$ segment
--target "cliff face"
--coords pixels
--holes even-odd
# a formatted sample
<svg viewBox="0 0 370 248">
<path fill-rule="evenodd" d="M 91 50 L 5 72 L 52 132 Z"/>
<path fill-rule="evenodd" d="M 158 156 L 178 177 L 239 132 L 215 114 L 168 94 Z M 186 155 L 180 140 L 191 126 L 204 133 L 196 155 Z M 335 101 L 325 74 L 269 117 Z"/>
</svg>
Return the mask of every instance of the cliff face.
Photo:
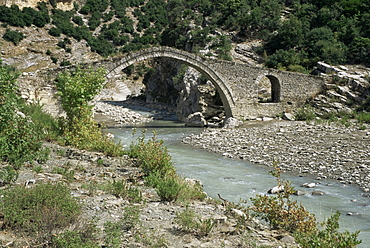
<svg viewBox="0 0 370 248">
<path fill-rule="evenodd" d="M 11 5 L 16 5 L 20 8 L 28 7 L 35 8 L 39 2 L 49 2 L 49 0 L 0 0 L 0 5 L 5 5 L 8 7 L 13 6 Z M 73 9 L 73 0 L 56 0 L 56 5 L 58 9 L 66 10 L 70 10 Z"/>
</svg>

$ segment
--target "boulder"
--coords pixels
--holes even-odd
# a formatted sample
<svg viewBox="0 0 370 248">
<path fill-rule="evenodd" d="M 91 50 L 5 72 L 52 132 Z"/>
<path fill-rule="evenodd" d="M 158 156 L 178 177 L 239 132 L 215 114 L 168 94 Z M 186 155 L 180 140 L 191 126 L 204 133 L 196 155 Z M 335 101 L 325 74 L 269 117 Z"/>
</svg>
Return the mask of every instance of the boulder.
<svg viewBox="0 0 370 248">
<path fill-rule="evenodd" d="M 316 184 L 314 183 L 305 183 L 301 186 L 308 188 L 312 188 L 316 187 Z"/>
<path fill-rule="evenodd" d="M 321 191 L 316 191 L 312 192 L 312 195 L 325 195 L 325 193 Z"/>
<path fill-rule="evenodd" d="M 295 120 L 295 116 L 291 113 L 284 113 L 283 117 L 281 117 L 285 120 L 294 121 Z"/>
<path fill-rule="evenodd" d="M 200 112 L 195 112 L 197 113 L 190 114 L 186 119 L 185 125 L 189 127 L 204 127 L 207 123 L 202 113 Z"/>
<path fill-rule="evenodd" d="M 271 194 L 275 194 L 280 193 L 284 191 L 284 186 L 282 185 L 278 186 L 276 186 L 273 188 L 269 190 L 268 191 L 267 193 Z"/>
<path fill-rule="evenodd" d="M 224 128 L 234 128 L 241 124 L 242 122 L 236 119 L 237 118 L 230 117 L 226 119 L 225 118 L 224 124 Z"/>
<path fill-rule="evenodd" d="M 325 73 L 334 73 L 335 71 L 334 67 L 330 65 L 323 62 L 318 62 L 317 65 L 317 69 Z"/>
</svg>

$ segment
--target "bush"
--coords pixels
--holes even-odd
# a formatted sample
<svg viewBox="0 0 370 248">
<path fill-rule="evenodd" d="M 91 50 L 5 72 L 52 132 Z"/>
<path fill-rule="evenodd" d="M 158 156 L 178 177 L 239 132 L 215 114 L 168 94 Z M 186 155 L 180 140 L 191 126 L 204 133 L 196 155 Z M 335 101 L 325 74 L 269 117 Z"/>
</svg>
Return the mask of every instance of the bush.
<svg viewBox="0 0 370 248">
<path fill-rule="evenodd" d="M 155 134 L 150 140 L 145 140 L 145 131 L 138 139 L 136 143 L 131 144 L 130 149 L 128 153 L 132 158 L 136 158 L 139 165 L 147 176 L 146 181 L 149 186 L 156 188 L 157 193 L 162 201 L 185 201 L 195 199 L 203 200 L 206 197 L 202 190 L 201 186 L 187 181 L 176 174 L 176 170 L 172 163 L 171 158 L 167 150 L 163 145 L 163 140 L 157 140 Z"/>
<path fill-rule="evenodd" d="M 305 209 L 302 205 L 291 199 L 291 195 L 295 192 L 289 181 L 283 180 L 279 177 L 281 172 L 275 163 L 275 171 L 270 172 L 277 178 L 279 188 L 283 186 L 283 192 L 277 194 L 277 196 L 259 195 L 251 199 L 253 205 L 249 208 L 260 217 L 265 220 L 275 229 L 283 229 L 290 232 L 303 232 L 309 234 L 315 231 L 316 227 L 316 218 Z"/>
<path fill-rule="evenodd" d="M 303 121 L 304 120 L 308 121 L 313 120 L 316 116 L 316 115 L 312 107 L 308 106 L 305 106 L 299 109 L 298 110 L 295 115 L 295 119 L 299 121 Z"/>
<path fill-rule="evenodd" d="M 127 184 L 124 179 L 119 181 L 113 181 L 112 186 L 111 184 L 112 190 L 112 194 L 116 196 L 116 197 L 120 197 L 124 199 L 128 200 L 133 203 L 139 203 L 143 201 L 142 193 L 138 188 L 131 186 L 127 185 Z"/>
<path fill-rule="evenodd" d="M 136 143 L 131 144 L 129 154 L 131 157 L 136 158 L 146 174 L 148 175 L 151 173 L 158 173 L 162 176 L 169 175 L 174 175 L 176 172 L 171 160 L 171 157 L 168 152 L 166 147 L 163 146 L 163 140 L 157 140 L 155 133 L 152 138 L 146 141 L 145 138 L 145 132 L 143 132 L 141 137 L 138 138 Z"/>
<path fill-rule="evenodd" d="M 177 218 L 176 218 L 175 222 L 180 225 L 185 232 L 193 233 L 201 237 L 206 236 L 210 233 L 213 228 L 216 222 L 212 219 L 201 219 L 200 216 L 196 215 L 194 211 L 186 207 L 185 211 L 175 213 Z"/>
<path fill-rule="evenodd" d="M 77 201 L 72 197 L 68 188 L 61 184 L 41 184 L 31 188 L 25 188 L 21 186 L 17 186 L 6 191 L 5 190 L 3 201 L 1 204 L 4 216 L 4 227 L 24 231 L 37 235 L 49 235 L 56 229 L 66 227 L 75 222 L 81 211 L 81 208 Z"/>
<path fill-rule="evenodd" d="M 32 163 L 35 159 L 41 162 L 46 160 L 46 154 L 42 147 L 41 140 L 44 136 L 43 135 L 42 130 L 36 128 L 36 125 L 30 117 L 25 114 L 25 104 L 17 93 L 18 89 L 16 79 L 18 78 L 18 74 L 11 68 L 2 64 L 0 60 L 0 102 L 2 103 L 0 106 L 0 159 L 9 163 L 14 169 L 18 169 L 26 162 Z"/>
<path fill-rule="evenodd" d="M 55 37 L 61 37 L 59 36 L 63 33 L 62 32 L 59 28 L 53 27 L 48 31 L 49 34 Z"/>
<path fill-rule="evenodd" d="M 99 248 L 98 242 L 95 241 L 94 231 L 96 230 L 90 226 L 92 225 L 88 225 L 85 229 L 77 231 L 66 231 L 57 236 L 53 236 L 52 243 L 53 247 L 58 248 Z"/>
<path fill-rule="evenodd" d="M 123 155 L 123 150 L 121 145 L 115 143 L 105 135 L 102 132 L 100 127 L 92 118 L 92 106 L 88 104 L 100 90 L 105 82 L 105 70 L 103 69 L 94 70 L 90 68 L 87 69 L 77 68 L 72 72 L 64 72 L 58 75 L 56 84 L 57 88 L 57 93 L 60 97 L 62 108 L 65 110 L 67 117 L 65 121 L 61 126 L 66 145 L 72 145 L 80 149 L 85 149 L 99 151 L 103 152 L 108 155 L 115 156 Z"/>
<path fill-rule="evenodd" d="M 275 170 L 270 173 L 276 177 L 279 186 L 283 188 L 283 192 L 277 193 L 277 196 L 259 195 L 251 199 L 253 205 L 248 208 L 255 213 L 255 214 L 268 222 L 272 228 L 285 230 L 294 234 L 297 243 L 304 247 L 320 247 L 324 248 L 329 247 L 341 247 L 345 248 L 354 246 L 362 242 L 357 239 L 359 231 L 352 233 L 345 231 L 341 233 L 338 231 L 339 225 L 338 223 L 340 214 L 338 212 L 329 218 L 327 222 L 320 225 L 324 228 L 319 229 L 316 222 L 316 218 L 305 209 L 302 205 L 291 199 L 291 197 L 295 191 L 290 182 L 280 178 L 281 172 L 277 164 L 274 164 Z"/>
<path fill-rule="evenodd" d="M 364 123 L 370 123 L 370 113 L 366 112 L 362 112 L 358 114 L 356 118 L 361 124 Z"/>
<path fill-rule="evenodd" d="M 339 220 L 340 214 L 338 211 L 332 215 L 326 222 L 321 223 L 322 228 L 321 230 L 317 229 L 314 233 L 306 234 L 308 233 L 302 233 L 296 232 L 295 237 L 296 241 L 303 247 L 320 247 L 324 248 L 329 247 L 341 248 L 354 247 L 357 245 L 362 243 L 362 241 L 357 239 L 359 231 L 352 233 L 348 231 L 340 232 L 338 231 L 339 227 Z"/>
<path fill-rule="evenodd" d="M 23 41 L 24 36 L 23 34 L 17 31 L 13 31 L 8 28 L 7 27 L 6 31 L 3 36 L 3 39 L 7 41 L 11 42 L 15 45 L 19 45 L 18 44 L 22 39 Z"/>
</svg>

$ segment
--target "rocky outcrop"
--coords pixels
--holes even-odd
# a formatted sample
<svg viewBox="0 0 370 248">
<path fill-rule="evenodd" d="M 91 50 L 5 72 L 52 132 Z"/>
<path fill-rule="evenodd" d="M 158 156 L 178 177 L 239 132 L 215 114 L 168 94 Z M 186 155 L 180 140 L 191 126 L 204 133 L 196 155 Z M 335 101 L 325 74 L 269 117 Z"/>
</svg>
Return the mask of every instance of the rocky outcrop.
<svg viewBox="0 0 370 248">
<path fill-rule="evenodd" d="M 316 96 L 313 100 L 307 103 L 314 107 L 316 112 L 320 116 L 332 112 L 344 112 L 350 113 L 363 103 L 366 98 L 370 95 L 370 70 L 362 66 L 351 66 L 351 68 L 344 66 L 333 66 L 320 62 L 319 61 L 317 68 L 320 75 L 329 78 L 328 83 L 325 84 L 324 92 Z"/>
<path fill-rule="evenodd" d="M 216 89 L 212 83 L 204 78 L 201 73 L 193 68 L 189 67 L 186 71 L 183 78 L 183 83 L 179 98 L 178 99 L 176 112 L 180 120 L 185 120 L 188 124 L 190 118 L 194 113 L 199 112 L 202 114 L 202 118 L 206 121 L 205 125 L 220 125 L 223 120 L 224 120 L 225 116 L 222 103 Z"/>
<path fill-rule="evenodd" d="M 200 72 L 191 67 L 187 68 L 182 77 L 181 70 L 185 70 L 184 69 L 179 62 L 172 61 L 170 60 L 160 59 L 156 71 L 147 82 L 145 82 L 146 87 L 145 92 L 147 103 L 161 102 L 174 107 L 179 120 L 185 122 L 191 126 L 207 125 L 211 123 L 221 123 L 224 117 L 224 113 L 221 101 L 215 87 L 208 81 L 203 78 Z M 193 115 L 198 112 L 201 113 L 203 121 L 193 116 L 199 116 L 199 114 Z M 204 124 L 199 124 L 204 122 Z"/>
</svg>

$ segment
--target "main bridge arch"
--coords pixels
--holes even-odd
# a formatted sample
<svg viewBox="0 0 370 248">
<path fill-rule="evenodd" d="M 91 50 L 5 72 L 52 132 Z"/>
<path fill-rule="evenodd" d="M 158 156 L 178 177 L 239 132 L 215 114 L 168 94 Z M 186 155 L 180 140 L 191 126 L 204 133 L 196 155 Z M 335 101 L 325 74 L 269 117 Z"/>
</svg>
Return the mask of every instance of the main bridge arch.
<svg viewBox="0 0 370 248">
<path fill-rule="evenodd" d="M 108 80 L 112 78 L 119 73 L 125 68 L 135 63 L 154 58 L 160 57 L 173 59 L 179 61 L 196 69 L 203 74 L 213 83 L 221 97 L 222 102 L 225 109 L 225 113 L 227 117 L 232 117 L 233 115 L 232 111 L 235 107 L 235 103 L 233 95 L 230 89 L 223 81 L 219 76 L 216 71 L 212 70 L 207 64 L 206 59 L 200 56 L 193 54 L 180 50 L 168 47 L 150 47 L 152 48 L 143 49 L 137 52 L 132 53 L 119 56 L 109 59 L 111 63 L 110 68 L 107 68 L 107 75 Z"/>
</svg>

